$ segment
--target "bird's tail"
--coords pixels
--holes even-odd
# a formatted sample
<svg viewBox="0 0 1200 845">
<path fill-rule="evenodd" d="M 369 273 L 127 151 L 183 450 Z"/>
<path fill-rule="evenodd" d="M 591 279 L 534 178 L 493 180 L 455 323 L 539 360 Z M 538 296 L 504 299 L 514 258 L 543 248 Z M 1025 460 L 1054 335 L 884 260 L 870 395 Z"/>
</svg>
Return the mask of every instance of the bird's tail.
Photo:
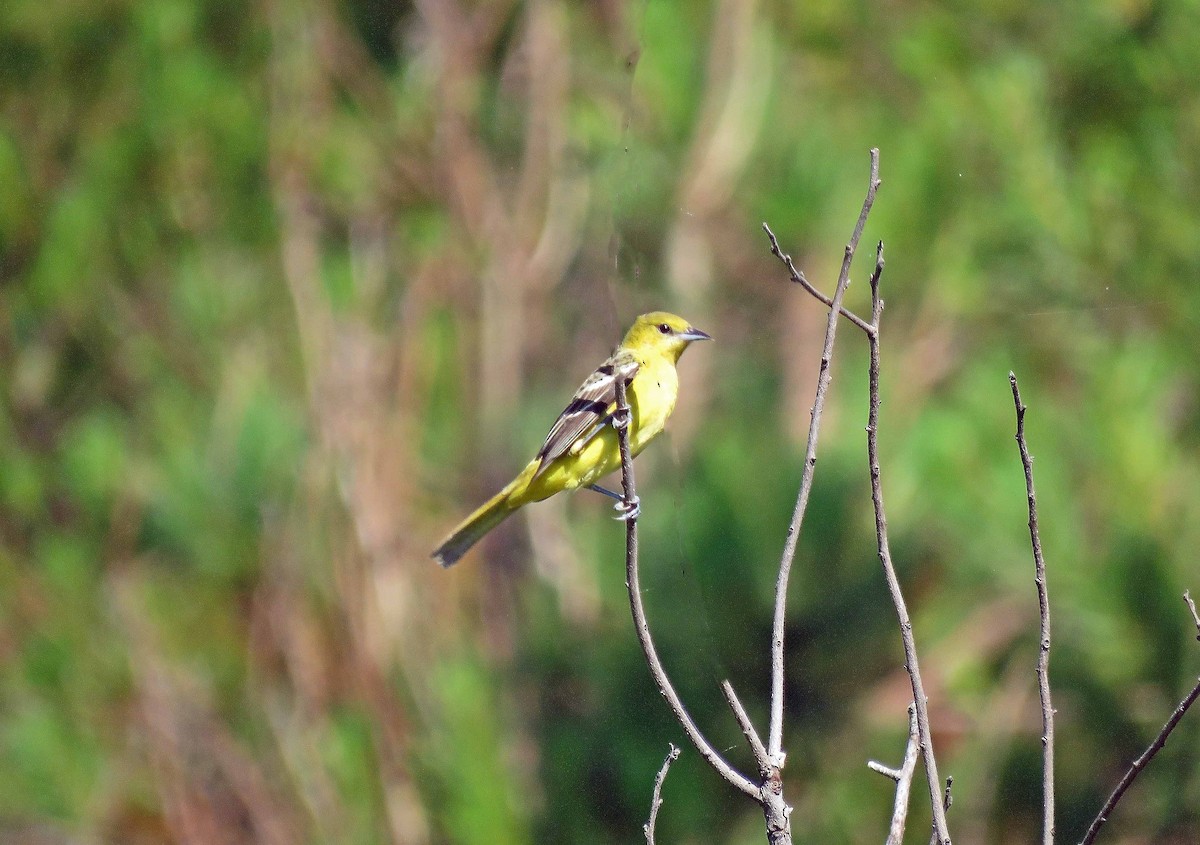
<svg viewBox="0 0 1200 845">
<path fill-rule="evenodd" d="M 472 513 L 439 545 L 432 555 L 444 568 L 448 568 L 458 561 L 463 555 L 485 535 L 518 509 L 521 503 L 513 503 L 512 493 L 519 479 L 511 483 Z"/>
</svg>

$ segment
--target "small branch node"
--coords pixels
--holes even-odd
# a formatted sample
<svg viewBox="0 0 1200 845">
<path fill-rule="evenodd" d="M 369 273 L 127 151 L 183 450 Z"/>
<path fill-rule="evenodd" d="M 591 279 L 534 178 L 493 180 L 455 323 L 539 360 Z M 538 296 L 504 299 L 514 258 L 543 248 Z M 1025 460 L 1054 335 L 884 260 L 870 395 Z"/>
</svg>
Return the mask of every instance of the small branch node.
<svg viewBox="0 0 1200 845">
<path fill-rule="evenodd" d="M 897 769 L 893 769 L 879 762 L 870 759 L 867 763 L 868 768 L 875 772 L 884 776 L 894 781 L 898 782 L 902 775 L 901 771 Z"/>
<path fill-rule="evenodd" d="M 889 829 L 886 845 L 901 845 L 905 827 L 912 781 L 920 754 L 919 730 L 915 708 L 911 703 L 908 709 L 909 729 L 904 758 L 900 769 L 891 769 L 873 761 L 868 764 L 872 769 L 893 779 L 896 785 L 893 813 Z"/>
</svg>

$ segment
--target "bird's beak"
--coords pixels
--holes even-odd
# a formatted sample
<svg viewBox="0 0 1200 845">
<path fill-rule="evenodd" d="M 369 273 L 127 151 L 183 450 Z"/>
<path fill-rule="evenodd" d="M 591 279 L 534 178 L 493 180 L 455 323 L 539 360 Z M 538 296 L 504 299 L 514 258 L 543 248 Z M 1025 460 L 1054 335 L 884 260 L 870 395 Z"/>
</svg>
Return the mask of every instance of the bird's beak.
<svg viewBox="0 0 1200 845">
<path fill-rule="evenodd" d="M 676 335 L 680 338 L 688 341 L 709 340 L 713 339 L 710 334 L 689 325 L 686 330 Z"/>
</svg>

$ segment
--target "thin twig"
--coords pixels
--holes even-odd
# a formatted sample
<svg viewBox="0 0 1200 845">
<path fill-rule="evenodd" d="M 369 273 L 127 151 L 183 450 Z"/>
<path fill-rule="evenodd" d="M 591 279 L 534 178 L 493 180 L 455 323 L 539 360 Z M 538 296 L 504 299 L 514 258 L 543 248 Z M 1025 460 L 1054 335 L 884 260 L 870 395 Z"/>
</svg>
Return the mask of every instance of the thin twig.
<svg viewBox="0 0 1200 845">
<path fill-rule="evenodd" d="M 1028 523 L 1035 565 L 1035 580 L 1038 596 L 1040 623 L 1040 644 L 1037 671 L 1043 726 L 1042 740 L 1043 752 L 1043 845 L 1053 845 L 1055 832 L 1054 739 L 1054 710 L 1052 706 L 1048 670 L 1051 642 L 1051 633 L 1045 562 L 1041 546 L 1033 472 L 1033 461 L 1027 446 L 1024 423 L 1026 406 L 1022 403 L 1016 374 L 1010 371 L 1009 377 L 1016 414 L 1016 440 L 1018 444 L 1025 477 L 1029 519 Z"/>
<path fill-rule="evenodd" d="M 942 810 L 948 812 L 953 803 L 952 790 L 953 780 L 953 776 L 948 776 L 946 779 L 945 787 L 942 799 Z M 936 830 L 933 830 L 931 825 L 930 845 L 937 845 L 938 841 L 938 836 Z"/>
<path fill-rule="evenodd" d="M 902 843 L 909 803 L 911 784 L 920 753 L 919 738 L 915 708 L 911 704 L 908 709 L 909 719 L 909 736 L 902 764 L 899 769 L 892 769 L 875 761 L 868 761 L 868 768 L 896 781 L 896 787 L 893 813 L 886 845 L 898 845 Z"/>
<path fill-rule="evenodd" d="M 1189 590 L 1184 590 L 1183 597 L 1188 606 L 1197 629 L 1197 640 L 1200 640 L 1200 612 L 1197 611 L 1197 607 L 1195 601 L 1191 598 Z"/>
<path fill-rule="evenodd" d="M 772 254 L 781 260 L 788 270 L 792 281 L 801 285 L 804 289 L 829 308 L 833 306 L 833 300 L 813 286 L 801 271 L 796 268 L 790 255 L 782 252 L 775 235 L 766 222 L 762 222 L 762 227 L 770 241 Z M 869 324 L 843 306 L 839 306 L 838 311 L 864 332 L 869 331 Z"/>
<path fill-rule="evenodd" d="M 910 679 L 916 711 L 921 749 L 924 758 L 932 809 L 934 838 L 939 845 L 951 845 L 932 741 L 927 701 L 920 672 L 913 628 L 891 556 L 883 498 L 877 436 L 880 401 L 879 375 L 880 371 L 880 322 L 884 303 L 879 294 L 879 279 L 884 265 L 883 245 L 881 241 L 877 248 L 876 268 L 870 280 L 872 300 L 872 324 L 868 336 L 870 351 L 869 382 L 869 416 L 867 428 L 867 441 L 872 500 L 875 513 L 878 553 L 899 622 L 907 669 Z"/>
<path fill-rule="evenodd" d="M 759 788 L 744 775 L 735 770 L 713 747 L 698 728 L 683 704 L 667 675 L 657 654 L 648 626 L 639 583 L 637 516 L 633 515 L 626 520 L 626 582 L 635 629 L 655 683 L 693 744 L 705 760 L 729 783 L 761 804 L 762 800 Z M 625 420 L 617 429 L 621 455 L 623 500 L 629 510 L 633 511 L 637 498 L 630 446 L 628 421 L 630 416 L 625 379 L 615 379 L 616 392 L 616 420 Z"/>
<path fill-rule="evenodd" d="M 655 828 L 659 809 L 663 802 L 661 791 L 671 764 L 680 756 L 680 749 L 672 743 L 669 743 L 669 752 L 655 778 L 650 811 L 648 821 L 644 824 L 643 829 L 647 845 L 655 845 Z"/>
<path fill-rule="evenodd" d="M 1100 829 L 1139 773 L 1164 746 L 1170 734 L 1200 694 L 1200 678 L 1197 683 L 1176 708 L 1155 739 L 1145 751 L 1134 761 L 1089 827 L 1079 845 L 1090 845 Z"/>
<path fill-rule="evenodd" d="M 721 686 L 723 693 L 750 746 L 761 775 L 764 779 L 770 777 L 773 768 L 769 755 L 745 710 L 728 680 L 723 680 Z"/>
<path fill-rule="evenodd" d="M 788 531 L 776 583 L 772 639 L 772 671 L 771 704 L 768 751 L 775 766 L 783 767 L 782 732 L 784 701 L 784 635 L 788 582 L 800 532 L 812 487 L 821 417 L 832 374 L 830 369 L 839 314 L 849 281 L 850 266 L 879 185 L 879 151 L 872 148 L 869 186 L 860 214 L 845 252 L 834 295 L 828 303 L 830 308 L 810 424 L 800 488 Z"/>
<path fill-rule="evenodd" d="M 894 781 L 899 781 L 901 774 L 900 770 L 889 767 L 884 764 L 874 760 L 868 760 L 867 765 L 869 769 Z"/>
</svg>

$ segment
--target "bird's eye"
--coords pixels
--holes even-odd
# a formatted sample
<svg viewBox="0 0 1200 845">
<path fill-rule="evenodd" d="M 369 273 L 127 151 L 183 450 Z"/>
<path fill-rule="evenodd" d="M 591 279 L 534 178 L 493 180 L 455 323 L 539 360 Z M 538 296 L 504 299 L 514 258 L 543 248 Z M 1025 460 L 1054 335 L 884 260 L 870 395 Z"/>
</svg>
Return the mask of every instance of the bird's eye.
<svg viewBox="0 0 1200 845">
<path fill-rule="evenodd" d="M 671 331 L 671 327 L 667 323 L 663 323 L 658 325 L 658 329 L 661 333 L 665 334 L 669 334 Z"/>
</svg>

